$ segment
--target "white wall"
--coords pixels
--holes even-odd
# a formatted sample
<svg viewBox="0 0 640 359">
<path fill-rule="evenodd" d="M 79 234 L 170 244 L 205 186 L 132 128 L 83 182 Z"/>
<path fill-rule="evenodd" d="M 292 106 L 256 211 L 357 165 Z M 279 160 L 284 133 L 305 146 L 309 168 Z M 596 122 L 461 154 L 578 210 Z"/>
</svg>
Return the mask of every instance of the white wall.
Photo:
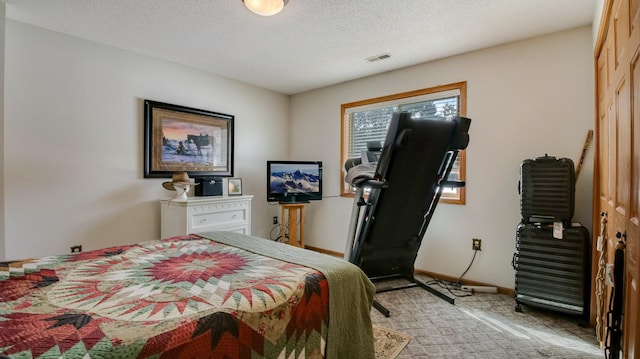
<svg viewBox="0 0 640 359">
<path fill-rule="evenodd" d="M 517 189 L 520 160 L 546 153 L 578 159 L 586 133 L 593 123 L 592 35 L 590 26 L 432 62 L 289 97 L 197 70 L 33 27 L 19 22 L 7 21 L 5 62 L 4 179 L 5 259 L 9 259 L 68 252 L 71 245 L 80 244 L 89 249 L 159 238 L 159 199 L 172 196 L 160 186 L 162 179 L 142 179 L 142 102 L 145 98 L 236 115 L 235 175 L 243 178 L 243 192 L 254 195 L 252 234 L 268 238 L 272 216 L 278 214 L 277 208 L 265 204 L 265 161 L 272 158 L 319 159 L 325 162 L 325 200 L 310 205 L 306 220 L 307 245 L 343 252 L 352 200 L 339 197 L 339 172 L 340 104 L 354 101 L 460 81 L 468 81 L 468 116 L 472 118 L 471 141 L 467 156 L 467 206 L 439 205 L 421 248 L 415 268 L 456 276 L 461 274 L 472 258 L 471 237 L 483 238 L 483 248 L 466 278 L 505 287 L 513 287 L 513 271 L 509 265 L 514 250 L 516 226 L 520 218 Z M 576 219 L 591 228 L 592 149 L 589 151 L 577 187 Z"/>
<path fill-rule="evenodd" d="M 604 10 L 605 0 L 596 0 L 595 7 L 592 30 L 593 44 L 595 49 L 595 44 L 597 37 L 600 25 L 600 23 Z"/>
<path fill-rule="evenodd" d="M 252 230 L 255 235 L 268 236 L 275 208 L 268 208 L 265 199 L 265 163 L 268 158 L 286 158 L 288 146 L 289 97 L 284 95 L 186 67 L 49 31 L 9 20 L 6 31 L 6 101 L 3 137 L 5 142 L 4 177 L 5 258 L 10 259 L 68 252 L 71 245 L 82 244 L 85 250 L 160 238 L 160 200 L 174 194 L 161 188 L 162 179 L 143 179 L 143 98 L 235 115 L 235 176 L 243 178 L 243 192 L 256 195 L 252 211 L 269 215 L 253 215 Z"/>
<path fill-rule="evenodd" d="M 577 165 L 587 132 L 593 125 L 593 75 L 591 26 L 572 30 L 453 57 L 293 96 L 291 110 L 292 121 L 291 152 L 298 158 L 324 161 L 325 195 L 329 197 L 310 205 L 306 220 L 306 244 L 313 246 L 343 252 L 352 200 L 338 197 L 340 186 L 340 104 L 460 81 L 468 81 L 468 115 L 472 120 L 467 158 L 467 202 L 465 206 L 441 204 L 437 208 L 420 250 L 415 268 L 457 277 L 462 274 L 472 259 L 471 238 L 482 238 L 482 249 L 465 278 L 513 289 L 514 279 L 511 260 L 515 247 L 515 233 L 520 217 L 517 187 L 520 163 L 523 159 L 547 154 L 574 159 Z M 591 228 L 593 153 L 591 148 L 585 161 L 576 189 L 576 220 Z"/>
</svg>

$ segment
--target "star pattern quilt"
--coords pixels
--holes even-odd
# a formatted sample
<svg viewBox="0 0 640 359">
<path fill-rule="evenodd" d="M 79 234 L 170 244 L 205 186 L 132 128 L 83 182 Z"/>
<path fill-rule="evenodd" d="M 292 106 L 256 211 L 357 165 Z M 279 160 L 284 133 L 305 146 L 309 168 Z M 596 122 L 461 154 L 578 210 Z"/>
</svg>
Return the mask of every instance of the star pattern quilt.
<svg viewBox="0 0 640 359">
<path fill-rule="evenodd" d="M 318 270 L 265 256 L 196 235 L 189 235 L 67 255 L 52 256 L 0 263 L 0 354 L 14 358 L 325 358 L 329 313 L 329 293 L 327 279 Z"/>
</svg>

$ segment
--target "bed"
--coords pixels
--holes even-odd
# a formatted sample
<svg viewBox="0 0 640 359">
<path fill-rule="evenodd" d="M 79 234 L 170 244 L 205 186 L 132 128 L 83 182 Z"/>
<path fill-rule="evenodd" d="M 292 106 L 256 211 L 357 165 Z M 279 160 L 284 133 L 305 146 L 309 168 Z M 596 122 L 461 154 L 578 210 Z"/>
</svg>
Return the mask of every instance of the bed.
<svg viewBox="0 0 640 359">
<path fill-rule="evenodd" d="M 0 263 L 0 357 L 21 358 L 364 358 L 374 358 L 370 310 L 375 288 L 359 268 L 341 259 L 263 239 L 230 232 L 210 232 L 144 242 L 66 255 L 52 256 Z"/>
</svg>

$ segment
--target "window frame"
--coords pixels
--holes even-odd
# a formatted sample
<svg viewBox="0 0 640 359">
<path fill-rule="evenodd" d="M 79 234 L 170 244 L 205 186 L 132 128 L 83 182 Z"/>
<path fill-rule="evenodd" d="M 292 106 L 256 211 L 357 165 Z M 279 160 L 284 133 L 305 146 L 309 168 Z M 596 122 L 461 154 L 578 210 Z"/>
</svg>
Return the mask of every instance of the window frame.
<svg viewBox="0 0 640 359">
<path fill-rule="evenodd" d="M 344 122 L 349 118 L 345 115 L 352 108 L 374 105 L 379 103 L 392 102 L 397 102 L 391 106 L 407 104 L 406 99 L 416 97 L 458 90 L 460 98 L 458 116 L 466 116 L 467 108 L 466 81 L 459 82 L 390 95 L 342 104 L 340 113 L 341 117 L 340 123 L 341 127 L 340 155 L 341 161 L 340 179 L 341 187 L 341 197 L 354 197 L 354 194 L 349 185 L 344 180 L 346 175 L 346 171 L 343 166 L 347 159 L 349 140 L 349 124 Z M 466 185 L 465 187 L 455 188 L 456 196 L 448 196 L 444 194 L 440 197 L 440 203 L 466 205 Z M 460 165 L 459 176 L 459 181 L 466 181 L 466 150 L 460 150 L 458 156 Z"/>
</svg>

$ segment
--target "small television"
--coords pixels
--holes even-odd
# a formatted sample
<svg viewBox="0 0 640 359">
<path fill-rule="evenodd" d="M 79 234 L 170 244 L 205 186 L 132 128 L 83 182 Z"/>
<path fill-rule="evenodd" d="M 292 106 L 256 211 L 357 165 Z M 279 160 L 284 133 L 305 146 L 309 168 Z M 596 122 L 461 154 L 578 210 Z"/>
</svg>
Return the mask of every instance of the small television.
<svg viewBox="0 0 640 359">
<path fill-rule="evenodd" d="M 267 202 L 294 203 L 305 203 L 314 200 L 322 200 L 322 161 L 267 161 Z"/>
</svg>

